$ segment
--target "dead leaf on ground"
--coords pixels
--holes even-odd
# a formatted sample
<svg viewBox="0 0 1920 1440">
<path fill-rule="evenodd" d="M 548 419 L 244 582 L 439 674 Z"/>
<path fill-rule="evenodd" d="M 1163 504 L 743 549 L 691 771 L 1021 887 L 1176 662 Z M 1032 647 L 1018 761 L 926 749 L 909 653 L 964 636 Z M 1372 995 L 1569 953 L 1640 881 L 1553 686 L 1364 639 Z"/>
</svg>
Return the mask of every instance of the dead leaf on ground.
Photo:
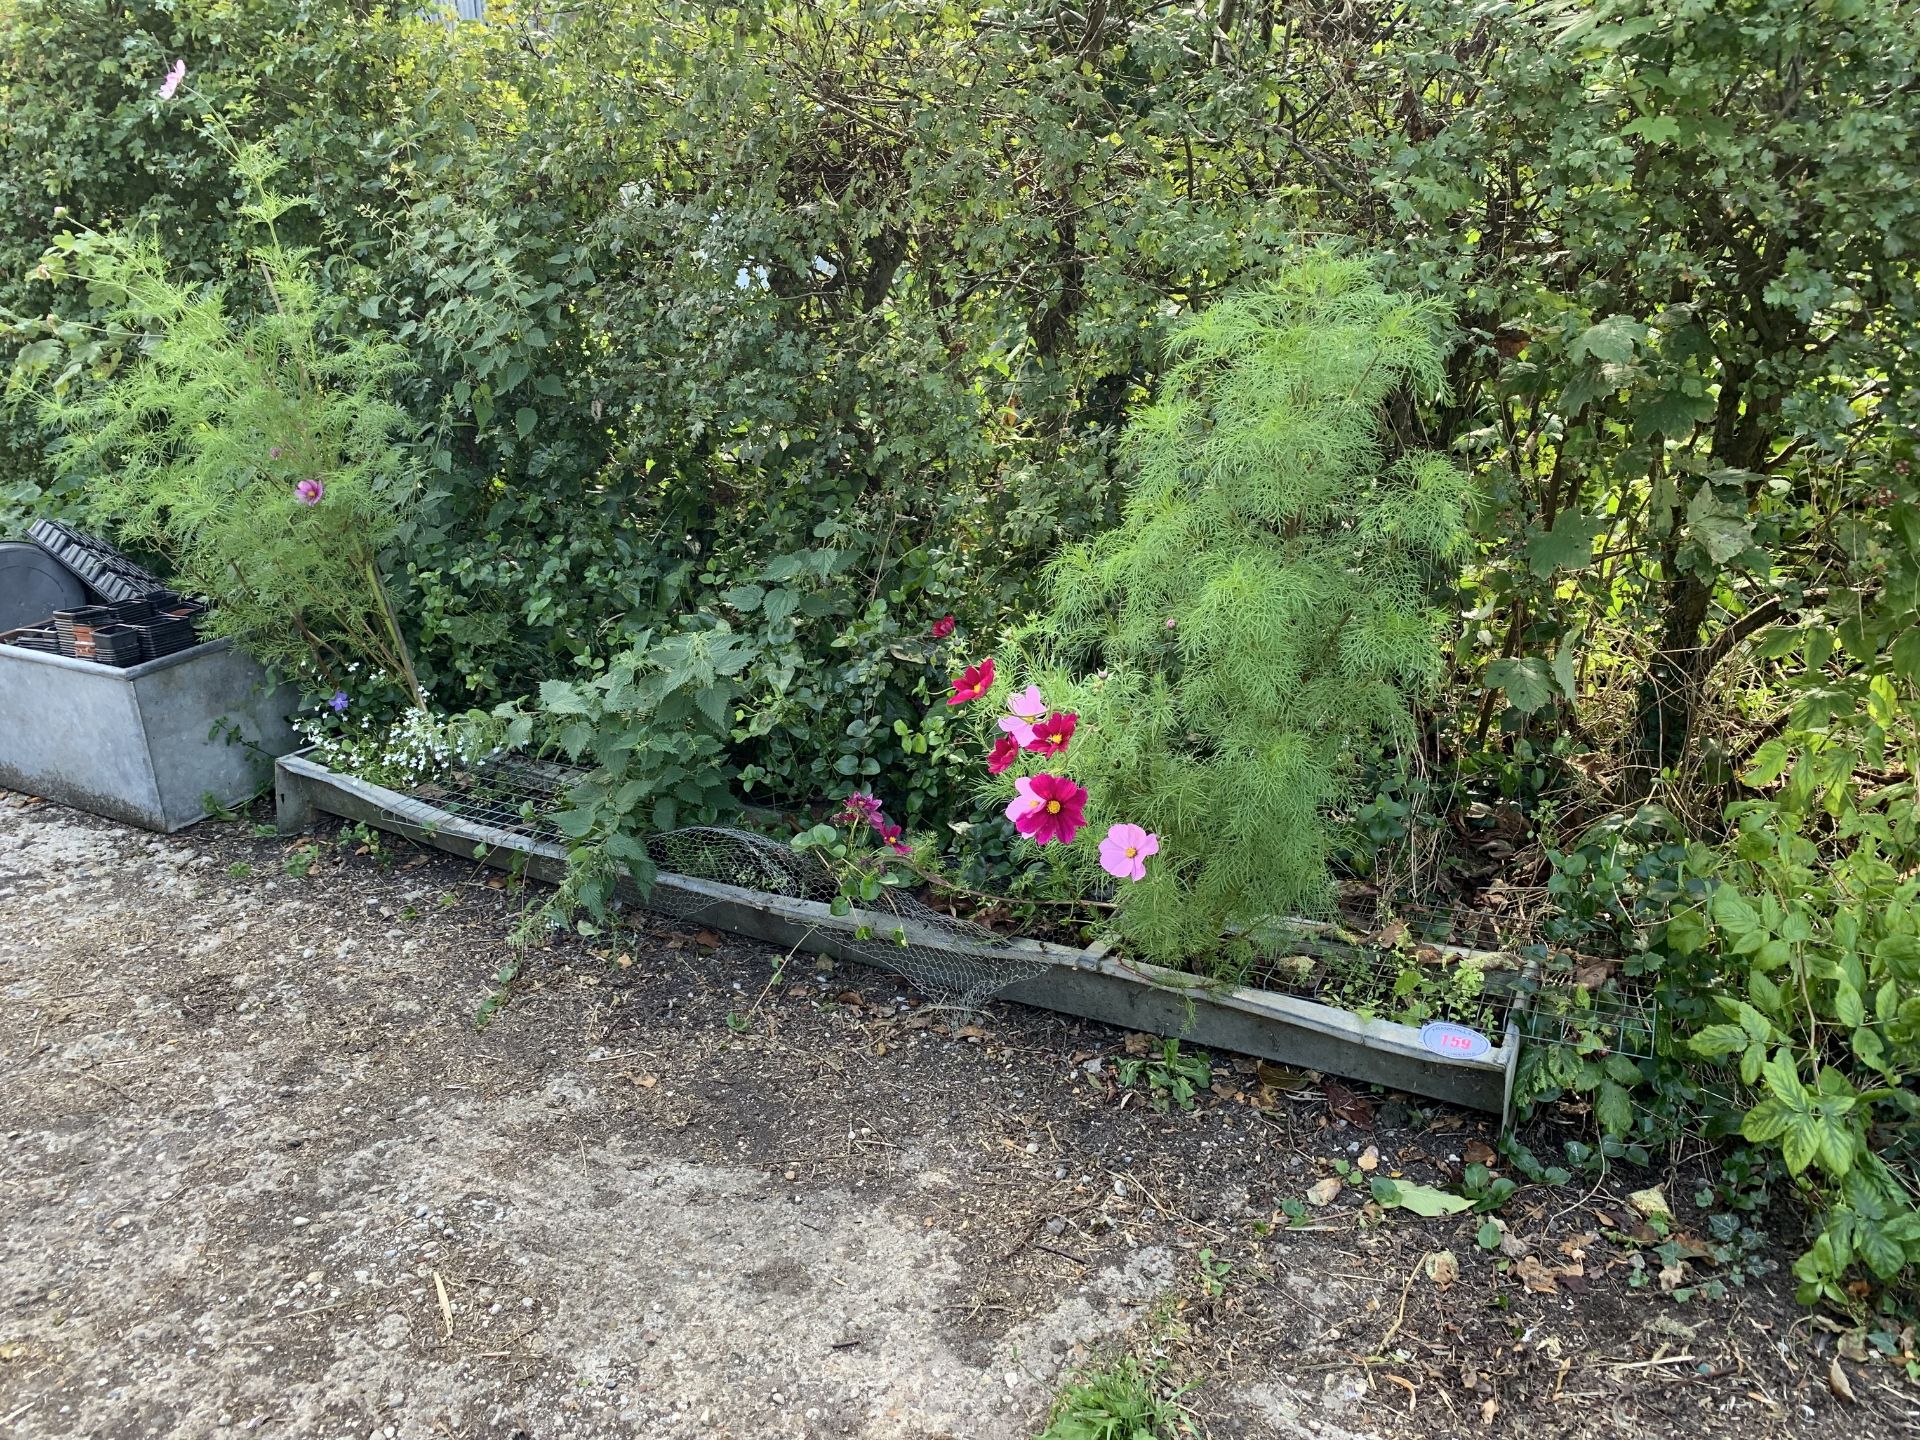
<svg viewBox="0 0 1920 1440">
<path fill-rule="evenodd" d="M 1675 1217 L 1661 1187 L 1654 1186 L 1631 1194 L 1626 1198 L 1634 1210 L 1650 1221 L 1661 1220 L 1670 1228 Z"/>
<path fill-rule="evenodd" d="M 1339 1081 L 1330 1078 L 1323 1081 L 1322 1087 L 1332 1113 L 1353 1127 L 1360 1129 L 1372 1129 L 1374 1120 L 1373 1108 L 1370 1102 Z"/>
<path fill-rule="evenodd" d="M 1830 1362 L 1828 1377 L 1829 1388 L 1837 1399 L 1850 1403 L 1856 1403 L 1856 1397 L 1846 1372 L 1837 1355 Z"/>
<path fill-rule="evenodd" d="M 709 949 L 718 948 L 724 943 L 722 937 L 717 933 L 708 929 L 703 929 L 695 933 L 694 938 L 697 944 Z"/>
<path fill-rule="evenodd" d="M 1584 1260 L 1587 1249 L 1594 1245 L 1599 1238 L 1596 1232 L 1586 1232 L 1563 1240 L 1558 1247 L 1560 1254 L 1576 1260 Z"/>
<path fill-rule="evenodd" d="M 1429 1253 L 1424 1257 L 1423 1266 L 1427 1278 L 1441 1291 L 1449 1289 L 1460 1278 L 1460 1268 L 1457 1260 L 1451 1251 L 1444 1250 Z"/>
<path fill-rule="evenodd" d="M 1380 1156 L 1377 1147 L 1369 1145 L 1361 1154 L 1355 1163 L 1362 1172 L 1371 1172 L 1377 1169 L 1380 1163 Z"/>
<path fill-rule="evenodd" d="M 1483 1402 L 1480 1408 L 1481 1423 L 1483 1427 L 1490 1427 L 1500 1408 L 1497 1398 L 1489 1398 Z"/>
<path fill-rule="evenodd" d="M 1318 1182 L 1307 1190 L 1306 1195 L 1307 1202 L 1316 1207 L 1324 1207 L 1330 1204 L 1339 1194 L 1344 1185 L 1339 1176 L 1330 1176 Z"/>
<path fill-rule="evenodd" d="M 1259 1084 L 1276 1091 L 1287 1093 L 1297 1093 L 1311 1087 L 1311 1081 L 1307 1074 L 1300 1071 L 1262 1061 L 1256 1067 L 1255 1074 Z"/>
<path fill-rule="evenodd" d="M 1663 1266 L 1658 1274 L 1658 1285 L 1662 1293 L 1671 1293 L 1685 1283 L 1688 1272 L 1687 1263 L 1682 1261 L 1671 1265 Z"/>
<path fill-rule="evenodd" d="M 1584 1289 L 1585 1274 L 1583 1265 L 1576 1263 L 1559 1267 L 1549 1267 L 1533 1255 L 1526 1255 L 1516 1263 L 1515 1272 L 1528 1289 L 1541 1293 L 1559 1293 L 1562 1281 L 1569 1282 L 1569 1288 Z"/>
<path fill-rule="evenodd" d="M 1408 936 L 1408 927 L 1405 921 L 1396 919 L 1380 929 L 1370 938 L 1371 942 L 1383 948 L 1392 948 L 1401 944 Z"/>
<path fill-rule="evenodd" d="M 1154 1037 L 1141 1032 L 1130 1032 L 1124 1037 L 1123 1047 L 1127 1056 L 1142 1057 L 1150 1054 L 1156 1048 Z"/>
<path fill-rule="evenodd" d="M 1591 991 L 1600 988 L 1617 970 L 1619 961 L 1607 958 L 1582 955 L 1576 955 L 1574 959 L 1575 965 L 1572 975 L 1573 984 L 1579 988 Z"/>
</svg>

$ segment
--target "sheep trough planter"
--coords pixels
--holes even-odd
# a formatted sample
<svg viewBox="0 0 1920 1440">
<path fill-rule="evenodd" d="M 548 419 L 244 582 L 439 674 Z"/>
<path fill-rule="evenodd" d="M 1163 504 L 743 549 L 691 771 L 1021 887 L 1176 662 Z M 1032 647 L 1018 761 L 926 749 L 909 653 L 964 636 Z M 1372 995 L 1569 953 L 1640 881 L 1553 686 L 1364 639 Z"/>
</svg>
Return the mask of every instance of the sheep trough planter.
<svg viewBox="0 0 1920 1440">
<path fill-rule="evenodd" d="M 1125 959 L 1099 943 L 1083 948 L 990 935 L 974 926 L 958 933 L 936 915 L 836 913 L 828 902 L 676 872 L 663 865 L 650 894 L 625 893 L 627 903 L 690 919 L 792 951 L 801 950 L 890 970 L 912 978 L 1275 1062 L 1377 1084 L 1507 1117 L 1521 1042 L 1524 986 L 1503 997 L 1499 1031 L 1490 1035 L 1455 1024 L 1404 1025 L 1273 990 L 1229 985 Z M 319 812 L 362 823 L 459 856 L 556 884 L 567 871 L 565 846 L 436 802 L 337 773 L 302 752 L 281 757 L 275 765 L 278 827 L 289 835 L 307 830 Z"/>
<path fill-rule="evenodd" d="M 256 663 L 221 638 L 125 668 L 0 643 L 0 787 L 45 797 L 85 811 L 164 833 L 176 832 L 218 808 L 243 803 L 266 786 L 272 759 L 299 743 L 287 719 L 297 702 L 292 690 L 272 687 Z"/>
</svg>

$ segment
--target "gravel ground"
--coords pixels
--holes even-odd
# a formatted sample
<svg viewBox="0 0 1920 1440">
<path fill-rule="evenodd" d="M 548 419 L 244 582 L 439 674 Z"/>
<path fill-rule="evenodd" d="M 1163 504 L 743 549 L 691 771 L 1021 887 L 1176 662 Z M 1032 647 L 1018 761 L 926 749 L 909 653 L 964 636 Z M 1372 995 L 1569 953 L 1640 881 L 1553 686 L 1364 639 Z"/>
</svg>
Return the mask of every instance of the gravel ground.
<svg viewBox="0 0 1920 1440">
<path fill-rule="evenodd" d="M 1441 1183 L 1494 1140 L 1484 1119 L 1223 1058 L 1197 1112 L 1163 1117 L 1113 1079 L 1128 1036 L 1004 1005 L 958 1016 L 880 976 L 665 922 L 538 952 L 491 1024 L 474 1025 L 523 899 L 497 877 L 445 857 L 331 831 L 290 845 L 245 820 L 162 839 L 0 791 L 0 1436 L 595 1437 L 1019 1437 L 1033 1434 L 1065 1373 L 1123 1350 L 1153 1358 L 1213 1439 L 1498 1434 L 1888 1435 L 1920 1432 L 1917 1392 L 1891 1365 L 1842 1361 L 1851 1404 L 1830 1393 L 1837 1338 L 1794 1309 L 1766 1253 L 1726 1301 L 1682 1303 L 1630 1282 L 1648 1266 L 1620 1194 L 1649 1182 L 1692 1193 L 1681 1172 L 1568 1193 L 1527 1187 L 1504 1209 L 1511 1254 L 1482 1254 L 1468 1219 L 1382 1215 L 1350 1184 L 1291 1227 L 1279 1210 L 1347 1167 Z"/>
</svg>

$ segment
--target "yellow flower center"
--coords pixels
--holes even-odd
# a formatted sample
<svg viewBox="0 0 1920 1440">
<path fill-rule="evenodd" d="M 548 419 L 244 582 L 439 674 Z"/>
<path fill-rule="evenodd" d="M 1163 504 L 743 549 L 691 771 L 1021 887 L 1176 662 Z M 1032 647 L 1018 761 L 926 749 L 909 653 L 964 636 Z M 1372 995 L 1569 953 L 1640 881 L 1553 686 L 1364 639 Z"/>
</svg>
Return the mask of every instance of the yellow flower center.
<svg viewBox="0 0 1920 1440">
<path fill-rule="evenodd" d="M 1125 847 L 1125 854 L 1126 858 L 1135 858 L 1138 853 L 1137 847 L 1131 846 Z"/>
<path fill-rule="evenodd" d="M 1061 808 L 1060 802 L 1056 800 L 1051 800 L 1047 802 L 1046 809 L 1048 814 L 1058 814 Z"/>
</svg>

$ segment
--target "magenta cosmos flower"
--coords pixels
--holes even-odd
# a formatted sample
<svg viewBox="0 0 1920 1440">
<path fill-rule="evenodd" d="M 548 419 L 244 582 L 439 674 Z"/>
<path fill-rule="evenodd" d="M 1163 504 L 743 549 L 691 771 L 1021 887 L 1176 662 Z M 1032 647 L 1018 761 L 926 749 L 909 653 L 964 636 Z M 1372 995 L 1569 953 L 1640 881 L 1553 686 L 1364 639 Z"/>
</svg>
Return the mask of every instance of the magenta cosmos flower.
<svg viewBox="0 0 1920 1440">
<path fill-rule="evenodd" d="M 168 72 L 157 92 L 159 98 L 163 100 L 171 100 L 185 78 L 187 69 L 184 59 L 176 59 L 173 66 Z"/>
<path fill-rule="evenodd" d="M 961 675 L 952 681 L 952 691 L 947 704 L 954 707 L 981 698 L 990 690 L 994 682 L 995 672 L 993 659 L 989 656 L 978 665 L 966 668 Z"/>
<path fill-rule="evenodd" d="M 1031 735 L 1022 748 L 1032 752 L 1050 756 L 1063 752 L 1071 741 L 1077 724 L 1077 714 L 1070 712 L 1055 712 L 1031 726 Z"/>
<path fill-rule="evenodd" d="M 1066 777 L 1042 773 L 1029 779 L 1023 777 L 1016 781 L 1016 798 L 1006 812 L 1018 831 L 1043 846 L 1054 841 L 1070 845 L 1084 824 L 1085 789 Z"/>
<path fill-rule="evenodd" d="M 943 616 L 934 622 L 931 631 L 933 638 L 937 640 L 946 638 L 952 634 L 956 626 L 956 621 L 953 615 L 949 614 Z"/>
<path fill-rule="evenodd" d="M 1001 774 L 1013 764 L 1022 748 L 1013 735 L 1001 735 L 996 742 L 988 758 L 988 769 L 991 774 Z"/>
<path fill-rule="evenodd" d="M 1114 824 L 1099 845 L 1099 857 L 1103 870 L 1117 878 L 1137 881 L 1143 879 L 1145 874 L 1144 860 L 1157 853 L 1159 846 L 1158 837 L 1135 824 Z"/>
<path fill-rule="evenodd" d="M 296 483 L 294 487 L 295 498 L 302 504 L 310 507 L 318 504 L 325 495 L 325 484 L 317 478 L 307 478 Z"/>
</svg>

